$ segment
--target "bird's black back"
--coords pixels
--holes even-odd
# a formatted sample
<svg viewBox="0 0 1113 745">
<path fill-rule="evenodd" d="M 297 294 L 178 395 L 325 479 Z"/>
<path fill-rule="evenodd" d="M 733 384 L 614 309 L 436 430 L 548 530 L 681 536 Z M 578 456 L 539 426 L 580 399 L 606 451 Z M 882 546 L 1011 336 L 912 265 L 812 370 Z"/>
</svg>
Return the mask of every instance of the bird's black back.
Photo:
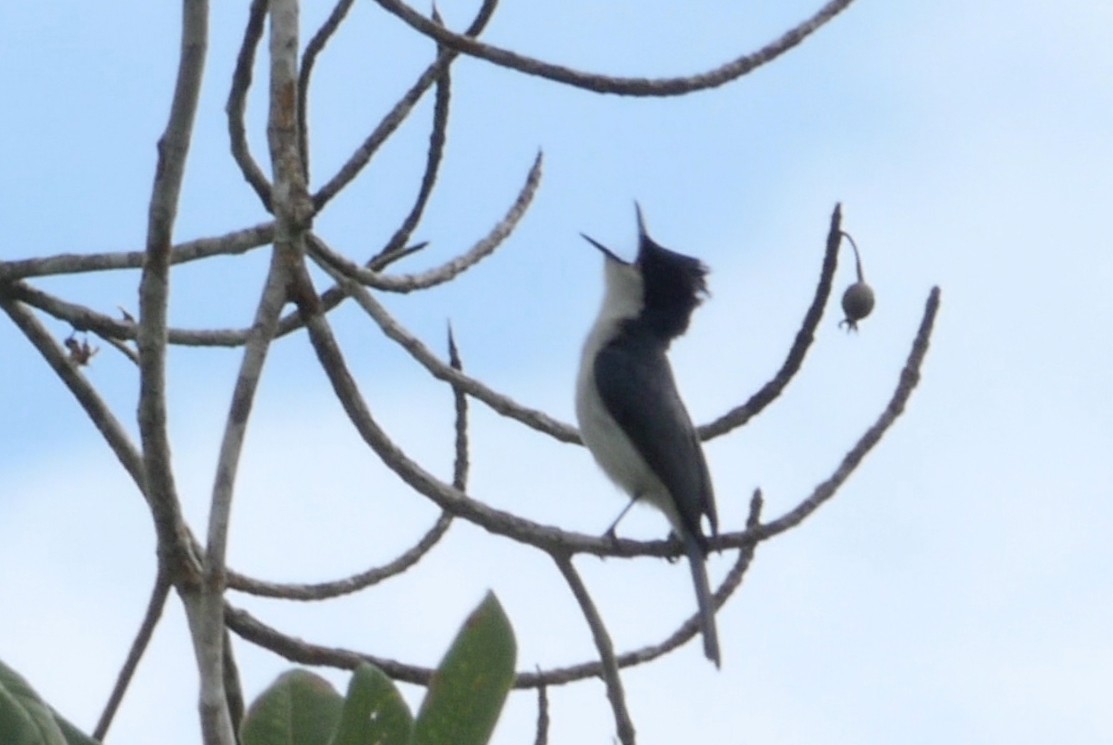
<svg viewBox="0 0 1113 745">
<path fill-rule="evenodd" d="M 625 322 L 617 336 L 599 351 L 594 366 L 595 381 L 603 403 L 654 473 L 669 491 L 684 526 L 706 551 L 706 542 L 700 523 L 705 514 L 708 518 L 713 536 L 717 531 L 717 517 L 711 480 L 700 442 L 678 392 L 666 354 L 669 340 L 636 319 Z"/>
</svg>

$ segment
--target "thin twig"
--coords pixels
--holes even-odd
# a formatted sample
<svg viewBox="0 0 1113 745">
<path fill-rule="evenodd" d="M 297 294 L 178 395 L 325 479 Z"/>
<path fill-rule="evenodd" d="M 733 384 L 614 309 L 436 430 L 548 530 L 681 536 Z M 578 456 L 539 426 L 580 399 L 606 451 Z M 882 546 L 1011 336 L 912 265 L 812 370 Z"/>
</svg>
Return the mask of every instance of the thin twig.
<svg viewBox="0 0 1113 745">
<path fill-rule="evenodd" d="M 600 657 L 601 673 L 614 716 L 617 734 L 623 745 L 632 745 L 635 741 L 635 730 L 626 705 L 625 696 L 611 638 L 601 617 L 585 585 L 573 566 L 570 554 L 557 552 L 551 555 L 553 559 L 580 606 L 581 611 L 590 628 L 595 645 Z"/>
<path fill-rule="evenodd" d="M 232 76 L 232 84 L 225 107 L 232 155 L 245 179 L 256 192 L 261 202 L 268 212 L 273 212 L 272 204 L 271 185 L 251 154 L 246 135 L 245 116 L 247 96 L 252 80 L 256 49 L 262 37 L 268 8 L 268 0 L 252 0 L 243 40 Z"/>
<path fill-rule="evenodd" d="M 64 254 L 12 261 L 0 261 L 0 282 L 29 277 L 141 268 L 147 251 L 130 251 L 87 254 Z M 273 241 L 273 223 L 267 222 L 220 236 L 197 239 L 178 244 L 171 249 L 168 263 L 175 265 L 213 256 L 242 254 Z"/>
<path fill-rule="evenodd" d="M 310 78 L 318 57 L 348 14 L 355 0 L 338 0 L 329 16 L 309 41 L 303 54 L 298 79 L 297 113 L 298 131 L 298 148 L 303 170 L 303 177 L 308 183 L 309 173 L 308 121 L 307 113 Z"/>
<path fill-rule="evenodd" d="M 481 43 L 466 35 L 458 35 L 429 20 L 398 0 L 375 0 L 379 5 L 419 32 L 456 51 L 525 73 L 599 93 L 655 97 L 681 95 L 726 84 L 773 60 L 798 45 L 851 4 L 852 0 L 831 0 L 810 17 L 759 50 L 744 55 L 713 70 L 690 76 L 654 79 L 604 76 L 546 62 L 501 48 Z"/>
<path fill-rule="evenodd" d="M 271 651 L 294 663 L 350 669 L 365 661 L 374 664 L 395 680 L 426 686 L 433 673 L 431 669 L 348 649 L 326 646 L 303 640 L 281 632 L 244 611 L 225 603 L 225 615 L 228 628 L 245 640 Z M 532 688 L 542 685 L 564 685 L 591 678 L 601 677 L 603 673 L 600 660 L 543 671 L 518 673 L 513 687 L 517 689 Z M 752 557 L 755 541 L 752 535 L 748 535 L 740 545 L 739 557 L 714 594 L 719 605 L 738 587 Z M 674 634 L 662 643 L 619 655 L 616 659 L 620 668 L 649 662 L 666 654 L 691 639 L 692 635 Z M 678 556 L 683 552 L 678 541 L 659 541 L 635 545 L 651 548 L 668 545 L 673 547 L 672 556 Z M 547 553 L 569 555 L 560 546 L 545 549 Z M 575 536 L 571 536 L 570 543 L 575 544 Z"/>
<path fill-rule="evenodd" d="M 137 327 L 134 323 L 95 311 L 85 306 L 69 302 L 21 281 L 3 283 L 3 292 L 10 297 L 37 308 L 81 331 L 91 331 L 106 339 L 131 340 L 137 337 Z M 238 347 L 245 345 L 252 328 L 224 329 L 186 329 L 173 327 L 167 329 L 167 342 L 172 345 L 210 347 Z M 348 296 L 340 289 L 333 287 L 322 295 L 320 303 L 323 312 L 329 312 Z M 301 329 L 301 322 L 296 312 L 283 317 L 276 330 L 276 339 Z M 372 269 L 380 268 L 421 248 L 420 245 L 381 258 L 373 263 Z"/>
<path fill-rule="evenodd" d="M 420 251 L 428 245 L 423 242 L 397 251 L 390 254 L 382 254 L 368 262 L 367 268 L 376 271 L 381 271 L 395 262 Z M 328 313 L 349 297 L 339 286 L 335 284 L 320 293 L 318 305 L 322 313 Z M 300 314 L 296 310 L 281 318 L 276 336 L 281 337 L 301 329 L 303 324 Z"/>
<path fill-rule="evenodd" d="M 283 634 L 253 616 L 245 610 L 237 608 L 226 602 L 224 608 L 225 621 L 227 628 L 244 640 L 275 653 L 287 660 L 301 664 L 327 666 L 343 669 L 353 669 L 361 663 L 366 662 L 373 664 L 394 680 L 417 685 L 427 685 L 434 671 L 427 667 L 408 665 L 391 660 L 342 648 L 328 647 L 312 643 Z"/>
<path fill-rule="evenodd" d="M 433 122 L 428 145 L 424 172 L 418 193 L 410 210 L 392 236 L 375 258 L 387 256 L 403 248 L 410 240 L 414 229 L 420 220 L 434 187 L 444 151 L 451 98 L 451 86 L 450 67 L 445 66 L 436 83 Z"/>
<path fill-rule="evenodd" d="M 524 184 L 504 216 L 486 236 L 465 252 L 437 267 L 421 273 L 401 275 L 387 275 L 360 266 L 331 249 L 317 236 L 311 234 L 309 246 L 312 257 L 325 267 L 334 269 L 349 278 L 376 289 L 404 293 L 433 287 L 450 281 L 493 253 L 514 230 L 530 205 L 540 182 L 543 157 L 539 151 L 528 173 Z"/>
<path fill-rule="evenodd" d="M 225 697 L 230 719 L 236 732 L 239 732 L 245 712 L 245 700 L 243 694 L 242 686 L 229 631 L 225 628 L 222 633 L 223 664 Z"/>
<path fill-rule="evenodd" d="M 538 708 L 537 724 L 536 728 L 535 745 L 547 745 L 548 741 L 548 732 L 550 721 L 548 707 L 548 696 L 547 687 L 544 683 L 537 686 Z"/>
<path fill-rule="evenodd" d="M 103 741 L 138 665 L 149 643 L 166 603 L 171 586 L 168 576 L 164 571 L 158 571 L 144 617 L 108 700 L 92 734 L 93 739 L 99 742 Z"/>
<path fill-rule="evenodd" d="M 900 374 L 898 384 L 885 410 L 844 457 L 831 477 L 816 487 L 812 494 L 784 515 L 757 528 L 756 533 L 758 540 L 767 540 L 798 525 L 826 501 L 831 498 L 902 413 L 920 378 L 920 370 L 928 349 L 931 335 L 940 303 L 940 290 L 935 286 L 929 294 L 920 326 L 905 364 Z"/>
<path fill-rule="evenodd" d="M 245 347 L 241 364 L 234 387 L 219 454 L 213 488 L 207 552 L 206 573 L 217 572 L 223 576 L 210 578 L 223 584 L 224 560 L 233 489 L 249 417 L 280 312 L 286 298 L 287 277 L 283 260 L 276 250 L 268 275 L 266 285 L 256 311 L 255 321 Z"/>
<path fill-rule="evenodd" d="M 836 204 L 831 217 L 823 264 L 812 302 L 805 315 L 791 347 L 781 367 L 774 376 L 744 403 L 713 421 L 697 428 L 701 439 L 708 440 L 742 426 L 763 410 L 779 396 L 801 367 L 808 350 L 813 341 L 831 290 L 837 264 L 838 250 L 841 239 L 841 204 Z"/>
<path fill-rule="evenodd" d="M 724 606 L 726 602 L 739 588 L 747 570 L 751 564 L 758 541 L 753 534 L 759 523 L 763 503 L 762 492 L 758 488 L 752 495 L 747 522 L 747 538 L 738 549 L 738 555 L 734 563 L 712 596 L 713 605 L 716 612 Z M 620 656 L 619 661 L 622 666 L 641 664 L 662 656 L 683 645 L 701 633 L 700 613 L 697 609 L 680 626 L 672 635 L 659 642 Z"/>
<path fill-rule="evenodd" d="M 412 547 L 390 562 L 382 566 L 372 568 L 343 579 L 312 584 L 278 583 L 259 580 L 227 569 L 227 584 L 229 588 L 258 596 L 279 598 L 297 601 L 319 601 L 354 593 L 398 575 L 417 563 L 442 537 L 451 523 L 452 515 L 443 511 L 434 524 Z"/>
<path fill-rule="evenodd" d="M 77 330 L 92 331 L 102 336 L 125 340 L 138 338 L 138 325 L 94 311 L 84 306 L 68 302 L 22 282 L 17 282 L 6 286 L 6 294 L 68 323 Z M 188 346 L 205 346 L 232 347 L 243 346 L 251 329 L 208 330 L 175 329 L 167 329 L 167 343 Z"/>
<path fill-rule="evenodd" d="M 313 196 L 314 207 L 319 211 L 363 170 L 374 154 L 402 123 L 422 96 L 458 55 L 452 50 L 440 48 L 435 61 L 426 68 L 417 80 L 380 122 L 331 179 L 326 182 Z M 490 20 L 498 0 L 485 0 L 465 35 L 470 36 L 478 35 Z"/>
<path fill-rule="evenodd" d="M 454 369 L 443 362 L 419 340 L 407 332 L 366 289 L 326 265 L 321 265 L 375 321 L 387 336 L 401 346 L 436 378 L 457 386 L 499 413 L 564 442 L 579 443 L 580 439 L 576 429 L 551 417 L 542 411 L 528 408 L 493 390 L 478 380 Z"/>
</svg>

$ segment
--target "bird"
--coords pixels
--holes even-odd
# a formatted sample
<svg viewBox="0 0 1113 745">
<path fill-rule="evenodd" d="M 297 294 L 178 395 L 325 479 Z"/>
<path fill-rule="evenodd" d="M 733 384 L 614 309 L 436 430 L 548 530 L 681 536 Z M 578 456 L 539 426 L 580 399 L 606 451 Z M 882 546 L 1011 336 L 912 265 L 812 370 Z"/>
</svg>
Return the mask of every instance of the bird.
<svg viewBox="0 0 1113 745">
<path fill-rule="evenodd" d="M 643 502 L 663 512 L 684 548 L 694 582 L 705 656 L 718 667 L 722 667 L 712 599 L 706 568 L 709 542 L 702 525 L 705 516 L 713 539 L 719 529 L 711 478 L 700 440 L 680 396 L 667 355 L 670 343 L 686 331 L 693 311 L 707 294 L 707 267 L 698 259 L 664 248 L 649 237 L 640 206 L 636 205 L 639 239 L 638 253 L 634 262 L 626 262 L 601 243 L 582 233 L 582 237 L 604 254 L 605 289 L 601 307 L 583 345 L 576 387 L 576 412 L 582 440 L 603 472 L 632 499 L 607 532 L 613 537 L 616 524 L 634 503 Z"/>
</svg>

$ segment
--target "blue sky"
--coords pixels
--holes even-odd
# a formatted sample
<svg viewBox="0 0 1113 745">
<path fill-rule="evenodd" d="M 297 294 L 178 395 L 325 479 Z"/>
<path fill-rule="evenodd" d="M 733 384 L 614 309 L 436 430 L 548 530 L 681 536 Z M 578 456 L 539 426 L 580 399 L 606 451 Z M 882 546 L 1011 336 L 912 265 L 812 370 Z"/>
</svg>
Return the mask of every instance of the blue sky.
<svg viewBox="0 0 1113 745">
<path fill-rule="evenodd" d="M 469 371 L 521 401 L 571 422 L 574 368 L 601 291 L 600 259 L 577 236 L 582 230 L 629 256 L 635 235 L 632 200 L 640 200 L 655 239 L 709 263 L 712 295 L 672 354 L 677 376 L 695 420 L 707 421 L 745 398 L 776 370 L 811 295 L 830 210 L 840 200 L 879 302 L 857 337 L 840 332 L 832 306 L 805 369 L 780 401 L 743 430 L 707 445 L 724 526 L 740 528 L 751 489 L 763 487 L 768 518 L 788 509 L 825 478 L 889 398 L 931 285 L 941 285 L 943 304 L 922 382 L 905 415 L 834 500 L 796 531 L 761 547 L 743 587 L 719 616 L 725 667 L 716 673 L 693 643 L 669 659 L 624 677 L 641 743 L 743 738 L 752 743 L 1113 742 L 1113 590 L 1113 464 L 1111 241 L 1106 223 L 1113 198 L 1113 54 L 1108 44 L 1113 8 L 1100 0 L 908 4 L 859 1 L 795 52 L 723 89 L 658 101 L 596 96 L 465 59 L 454 67 L 454 106 L 444 173 L 418 237 L 432 242 L 406 269 L 435 265 L 483 235 L 507 207 L 539 147 L 546 154 L 542 189 L 512 242 L 449 288 L 388 300 L 390 309 L 436 349 L 451 318 Z M 78 725 L 92 728 L 139 620 L 153 576 L 153 536 L 143 502 L 71 398 L 9 322 L 0 323 L 0 415 L 8 425 L 0 458 L 0 655 Z M 154 160 L 176 66 L 178 10 L 171 5 L 128 1 L 105 6 L 10 3 L 0 6 L 0 87 L 6 99 L 0 138 L 2 257 L 141 248 Z M 388 559 L 429 525 L 436 512 L 394 480 L 356 440 L 300 337 L 274 347 L 241 466 L 229 559 L 236 568 L 267 578 L 310 581 L 340 576 Z M 588 658 L 591 638 L 549 561 L 460 524 L 415 575 L 322 608 L 235 599 L 278 627 L 299 636 L 432 664 L 488 586 L 498 592 L 519 634 L 519 670 Z M 661 1 L 544 4 L 505 1 L 485 39 L 564 64 L 624 75 L 678 75 L 705 69 L 762 44 L 811 11 L 812 3 L 694 3 L 683 12 Z M 311 111 L 313 183 L 328 177 L 429 58 L 430 46 L 372 3 L 361 3 L 317 69 Z M 474 404 L 473 494 L 495 505 L 575 530 L 601 533 L 623 503 L 583 451 L 533 435 Z M 222 233 L 266 219 L 228 155 L 223 107 L 246 4 L 214 3 L 209 64 L 175 236 L 180 240 Z M 357 312 L 345 306 L 333 316 L 371 406 L 404 446 L 442 477 L 451 468 L 450 398 Z M 227 351 L 175 350 L 170 359 L 172 441 L 186 513 L 200 532 L 237 356 Z M 388 237 L 415 191 L 431 108 L 426 100 L 359 181 L 316 224 L 332 245 L 359 259 Z M 179 606 L 173 600 L 109 741 L 197 743 L 194 667 Z M 652 642 L 693 609 L 688 573 L 682 564 L 579 561 L 621 649 Z M 174 271 L 171 319 L 183 327 L 247 325 L 267 260 L 264 253 Z M 551 742 L 610 743 L 613 726 L 599 683 L 553 692 Z M 136 306 L 136 273 L 41 281 L 40 285 L 109 313 Z M 85 372 L 133 428 L 135 368 L 106 349 Z M 535 704 L 530 693 L 512 699 L 494 741 L 509 744 L 530 736 Z M 239 646 L 247 693 L 257 694 L 287 663 Z M 257 158 L 265 158 L 263 67 L 247 115 Z M 630 536 L 661 537 L 666 523 L 648 510 L 623 523 Z M 474 4 L 442 2 L 449 26 L 465 26 Z M 304 10 L 305 38 L 328 9 Z M 837 280 L 838 291 L 852 280 L 848 253 Z M 726 557 L 711 562 L 713 580 L 727 570 Z"/>
</svg>

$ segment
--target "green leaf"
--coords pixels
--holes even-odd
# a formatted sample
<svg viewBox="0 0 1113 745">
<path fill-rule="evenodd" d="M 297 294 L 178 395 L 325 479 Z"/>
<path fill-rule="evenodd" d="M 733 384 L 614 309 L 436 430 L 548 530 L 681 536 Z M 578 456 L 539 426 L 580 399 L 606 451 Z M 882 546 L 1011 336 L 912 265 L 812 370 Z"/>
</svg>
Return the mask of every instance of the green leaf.
<svg viewBox="0 0 1113 745">
<path fill-rule="evenodd" d="M 55 720 L 63 735 L 66 745 L 100 745 L 100 742 L 90 737 L 80 730 L 74 725 L 62 717 L 57 712 L 53 712 Z"/>
<path fill-rule="evenodd" d="M 413 730 L 413 721 L 408 707 L 393 683 L 380 669 L 364 662 L 353 672 L 339 725 L 330 745 L 409 745 Z"/>
<path fill-rule="evenodd" d="M 54 713 L 38 696 L 28 683 L 15 671 L 0 662 L 0 732 L 3 736 L 3 745 L 66 745 L 66 741 L 54 718 Z"/>
<path fill-rule="evenodd" d="M 466 621 L 432 679 L 418 715 L 414 733 L 413 745 L 484 745 L 490 738 L 514 678 L 516 647 L 513 631 L 503 609 L 490 591 L 482 602 Z"/>
<path fill-rule="evenodd" d="M 245 716 L 241 732 L 242 745 L 327 745 L 338 723 L 344 700 L 325 679 L 304 669 L 293 669 L 283 674 L 253 702 Z"/>
</svg>

